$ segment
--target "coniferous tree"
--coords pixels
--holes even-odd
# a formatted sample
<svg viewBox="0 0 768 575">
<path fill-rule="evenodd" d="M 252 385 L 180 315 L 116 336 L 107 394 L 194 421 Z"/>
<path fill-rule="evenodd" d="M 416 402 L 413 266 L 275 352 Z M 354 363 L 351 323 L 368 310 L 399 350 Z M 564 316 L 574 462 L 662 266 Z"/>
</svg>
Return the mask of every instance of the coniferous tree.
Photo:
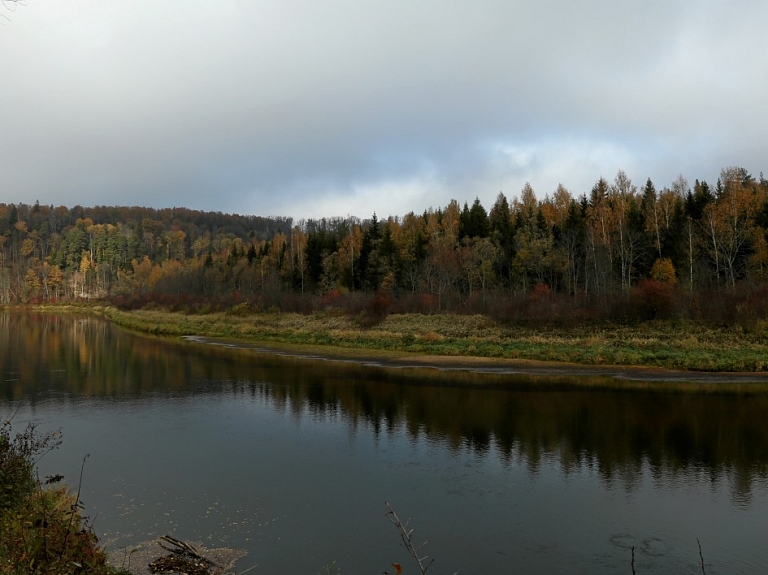
<svg viewBox="0 0 768 575">
<path fill-rule="evenodd" d="M 511 264 L 514 257 L 514 238 L 515 232 L 512 220 L 511 210 L 506 196 L 500 191 L 490 212 L 489 217 L 490 238 L 499 249 L 499 255 L 496 265 L 496 272 L 499 278 L 503 278 L 508 282 L 510 281 L 511 269 Z"/>
</svg>

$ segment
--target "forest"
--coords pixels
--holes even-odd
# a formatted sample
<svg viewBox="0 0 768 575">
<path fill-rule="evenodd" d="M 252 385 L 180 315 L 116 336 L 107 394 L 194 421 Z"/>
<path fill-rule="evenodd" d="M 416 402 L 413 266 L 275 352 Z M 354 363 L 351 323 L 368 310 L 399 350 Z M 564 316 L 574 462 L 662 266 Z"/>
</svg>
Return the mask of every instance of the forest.
<svg viewBox="0 0 768 575">
<path fill-rule="evenodd" d="M 481 313 L 508 320 L 573 321 L 593 318 L 620 319 L 682 318 L 726 323 L 740 317 L 766 317 L 768 302 L 768 181 L 739 167 L 726 167 L 714 185 L 698 179 L 691 185 L 682 175 L 668 186 L 657 188 L 650 179 L 638 187 L 622 170 L 610 181 L 601 177 L 587 193 L 575 194 L 561 185 L 541 198 L 528 183 L 511 201 L 501 191 L 488 211 L 477 198 L 471 205 L 453 200 L 446 206 L 401 216 L 328 218 L 295 221 L 289 217 L 244 216 L 175 208 L 53 206 L 0 203 L 0 304 L 106 300 L 122 308 L 157 306 L 198 313 L 231 308 L 308 313 L 333 309 L 379 317 L 391 312 L 444 313 Z"/>
</svg>

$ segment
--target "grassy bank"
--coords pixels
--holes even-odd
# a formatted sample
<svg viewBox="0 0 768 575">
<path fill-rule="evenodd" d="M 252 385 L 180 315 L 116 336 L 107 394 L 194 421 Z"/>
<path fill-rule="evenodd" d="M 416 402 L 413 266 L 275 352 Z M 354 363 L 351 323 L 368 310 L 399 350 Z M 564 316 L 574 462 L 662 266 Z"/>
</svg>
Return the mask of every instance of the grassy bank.
<svg viewBox="0 0 768 575">
<path fill-rule="evenodd" d="M 485 316 L 396 314 L 387 316 L 377 325 L 365 327 L 354 316 L 318 313 L 307 315 L 280 313 L 221 313 L 194 315 L 153 310 L 122 311 L 110 307 L 99 309 L 105 316 L 122 327 L 146 333 L 170 336 L 196 335 L 237 339 L 315 351 L 329 349 L 341 354 L 423 355 L 517 359 L 599 365 L 651 366 L 672 369 L 730 372 L 768 372 L 768 326 L 761 324 L 746 332 L 740 327 L 714 327 L 685 322 L 650 322 L 633 325 L 597 324 L 542 328 L 502 325 Z"/>
<path fill-rule="evenodd" d="M 129 574 L 109 567 L 105 552 L 99 547 L 97 538 L 80 513 L 81 506 L 78 497 L 63 487 L 54 487 L 61 477 L 49 478 L 44 486 L 38 477 L 36 463 L 41 456 L 59 444 L 55 434 L 39 434 L 32 423 L 22 432 L 12 433 L 10 420 L 0 423 L 0 575 L 96 574 L 105 575 Z"/>
</svg>

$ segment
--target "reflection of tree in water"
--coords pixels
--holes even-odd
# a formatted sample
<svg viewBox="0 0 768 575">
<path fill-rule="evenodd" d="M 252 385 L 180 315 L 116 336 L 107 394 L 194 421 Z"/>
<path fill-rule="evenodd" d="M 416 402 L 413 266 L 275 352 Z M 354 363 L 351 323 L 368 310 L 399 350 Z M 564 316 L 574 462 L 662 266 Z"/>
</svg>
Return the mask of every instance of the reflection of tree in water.
<svg viewBox="0 0 768 575">
<path fill-rule="evenodd" d="M 434 373 L 427 377 L 392 370 L 366 369 L 329 363 L 313 364 L 295 359 L 295 366 L 290 384 L 249 384 L 261 396 L 277 405 L 290 402 L 299 417 L 308 413 L 315 417 L 342 415 L 354 427 L 364 423 L 376 434 L 406 431 L 415 441 L 422 437 L 455 450 L 469 449 L 481 455 L 493 450 L 508 463 L 523 461 L 534 473 L 545 460 L 556 459 L 566 473 L 588 467 L 595 469 L 606 483 L 619 485 L 631 490 L 648 471 L 654 479 L 696 477 L 716 482 L 728 481 L 735 502 L 748 500 L 754 479 L 768 477 L 768 426 L 764 417 L 768 409 L 768 398 L 635 392 L 567 390 L 551 391 L 500 389 L 500 377 L 474 374 L 455 375 Z M 250 374 L 258 380 L 276 382 L 284 378 L 285 366 L 262 364 Z M 482 380 L 490 387 L 477 387 Z"/>
<path fill-rule="evenodd" d="M 470 450 L 482 455 L 494 450 L 505 462 L 523 461 L 533 473 L 546 461 L 555 459 L 566 473 L 589 467 L 596 470 L 605 482 L 631 489 L 646 471 L 659 481 L 679 477 L 707 478 L 714 483 L 727 481 L 736 504 L 749 501 L 754 480 L 768 477 L 768 397 L 590 390 L 548 384 L 543 391 L 538 381 L 507 376 L 461 372 L 370 368 L 354 364 L 279 357 L 223 347 L 194 345 L 136 336 L 113 328 L 110 324 L 93 318 L 34 314 L 0 314 L 0 401 L 23 399 L 33 403 L 55 391 L 60 401 L 67 401 L 68 394 L 124 399 L 151 394 L 163 395 L 225 392 L 260 397 L 279 411 L 290 411 L 293 417 L 342 418 L 353 430 L 364 424 L 376 434 L 408 433 L 414 442 L 422 438 L 455 450 Z"/>
</svg>

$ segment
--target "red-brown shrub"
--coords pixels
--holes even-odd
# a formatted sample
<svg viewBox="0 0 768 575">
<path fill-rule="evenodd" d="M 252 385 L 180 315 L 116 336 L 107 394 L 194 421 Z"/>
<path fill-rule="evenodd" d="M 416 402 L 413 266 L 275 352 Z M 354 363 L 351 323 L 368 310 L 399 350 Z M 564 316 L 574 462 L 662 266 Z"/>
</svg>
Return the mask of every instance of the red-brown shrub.
<svg viewBox="0 0 768 575">
<path fill-rule="evenodd" d="M 674 308 L 674 287 L 672 284 L 650 279 L 642 279 L 635 288 L 631 291 L 630 302 L 633 307 L 633 312 L 641 319 L 666 318 L 670 316 Z"/>
</svg>

